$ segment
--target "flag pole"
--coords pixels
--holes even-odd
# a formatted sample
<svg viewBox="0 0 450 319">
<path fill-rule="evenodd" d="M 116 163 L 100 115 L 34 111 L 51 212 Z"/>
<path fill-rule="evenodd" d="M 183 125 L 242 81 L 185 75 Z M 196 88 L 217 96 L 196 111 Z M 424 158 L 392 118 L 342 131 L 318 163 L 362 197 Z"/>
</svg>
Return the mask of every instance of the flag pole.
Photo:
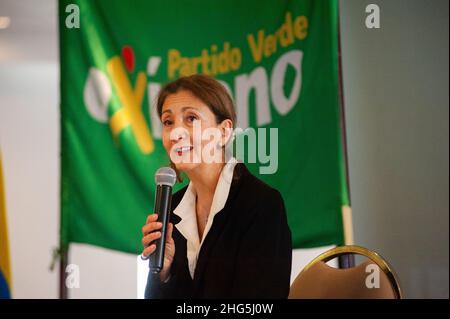
<svg viewBox="0 0 450 319">
<path fill-rule="evenodd" d="M 68 264 L 68 247 L 63 249 L 61 245 L 60 258 L 59 281 L 59 299 L 68 299 L 68 291 L 67 287 L 65 283 L 66 275 L 66 268 Z"/>
<path fill-rule="evenodd" d="M 353 229 L 350 188 L 349 175 L 348 153 L 347 144 L 347 138 L 345 120 L 345 109 L 343 85 L 342 64 L 341 38 L 340 21 L 340 1 L 338 0 L 338 17 L 337 21 L 338 35 L 338 74 L 339 96 L 339 112 L 341 132 L 341 137 L 345 167 L 345 176 L 349 205 L 342 205 L 342 216 L 344 239 L 345 245 L 354 245 Z M 354 255 L 351 254 L 347 255 L 343 255 L 339 257 L 339 268 L 350 268 L 355 266 L 355 259 Z"/>
</svg>

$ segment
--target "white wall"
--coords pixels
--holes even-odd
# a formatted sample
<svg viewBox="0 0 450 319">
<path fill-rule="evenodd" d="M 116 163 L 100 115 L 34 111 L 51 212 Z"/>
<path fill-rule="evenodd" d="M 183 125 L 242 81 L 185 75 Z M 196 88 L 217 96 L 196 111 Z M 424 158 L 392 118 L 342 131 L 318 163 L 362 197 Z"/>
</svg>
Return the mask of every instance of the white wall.
<svg viewBox="0 0 450 319">
<path fill-rule="evenodd" d="M 55 91 L 57 68 L 55 63 L 33 63 L 24 62 L 15 64 L 0 64 L 0 146 L 2 154 L 6 198 L 6 207 L 12 264 L 13 296 L 28 297 L 56 297 L 56 276 L 48 272 L 52 247 L 57 245 L 58 205 L 58 194 L 57 183 L 58 177 L 57 118 L 57 95 Z"/>
<path fill-rule="evenodd" d="M 381 0 L 341 0 L 341 19 L 344 86 L 350 172 L 350 181 L 356 243 L 376 250 L 392 263 L 399 276 L 407 297 L 449 297 L 449 213 L 448 196 L 449 139 L 448 42 L 449 32 L 447 0 Z M 381 29 L 365 29 L 365 6 L 371 3 L 377 3 L 381 10 Z"/>
<path fill-rule="evenodd" d="M 448 297 L 448 1 L 402 0 L 376 1 L 346 0 L 341 3 L 344 78 L 351 187 L 356 243 L 376 250 L 389 260 L 397 271 L 408 297 Z M 0 30 L 0 147 L 2 151 L 13 270 L 13 296 L 17 298 L 56 298 L 58 294 L 58 273 L 49 271 L 52 250 L 58 244 L 59 206 L 58 182 L 59 174 L 58 74 L 56 16 L 56 1 L 40 1 L 38 6 L 31 0 L 3 0 L 0 4 L 0 15 L 12 11 L 13 21 L 8 33 Z M 136 257 L 84 245 L 72 245 L 70 260 L 79 265 L 81 274 L 80 288 L 69 291 L 72 298 L 136 298 L 138 285 L 136 279 Z M 382 16 L 380 30 L 368 30 L 364 28 L 365 6 L 369 3 L 379 3 Z M 312 255 L 295 255 L 295 269 L 300 268 Z"/>
</svg>

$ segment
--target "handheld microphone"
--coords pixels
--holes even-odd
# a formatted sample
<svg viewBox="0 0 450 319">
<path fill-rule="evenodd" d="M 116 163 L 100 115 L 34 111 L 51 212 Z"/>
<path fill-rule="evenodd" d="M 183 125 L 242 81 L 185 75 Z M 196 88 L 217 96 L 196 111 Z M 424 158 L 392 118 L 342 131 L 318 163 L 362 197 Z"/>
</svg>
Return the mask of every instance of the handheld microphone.
<svg viewBox="0 0 450 319">
<path fill-rule="evenodd" d="M 176 173 L 171 167 L 162 167 L 155 173 L 155 180 L 157 187 L 155 200 L 154 213 L 158 214 L 157 222 L 162 222 L 161 237 L 152 242 L 156 245 L 156 250 L 150 255 L 149 266 L 151 273 L 159 273 L 163 267 L 165 248 L 167 228 L 170 216 L 172 193 L 172 188 L 176 180 Z"/>
</svg>

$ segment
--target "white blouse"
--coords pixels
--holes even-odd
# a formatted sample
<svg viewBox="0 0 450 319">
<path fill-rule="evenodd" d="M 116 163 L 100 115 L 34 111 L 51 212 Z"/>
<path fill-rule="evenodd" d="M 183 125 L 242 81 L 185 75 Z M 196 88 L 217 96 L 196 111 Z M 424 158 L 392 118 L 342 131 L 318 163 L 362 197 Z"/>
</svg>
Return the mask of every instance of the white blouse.
<svg viewBox="0 0 450 319">
<path fill-rule="evenodd" d="M 180 222 L 175 225 L 178 230 L 187 240 L 187 252 L 188 264 L 191 277 L 193 279 L 199 253 L 203 242 L 212 225 L 214 217 L 218 212 L 222 210 L 228 197 L 233 177 L 234 168 L 238 161 L 233 157 L 227 162 L 223 168 L 218 181 L 213 198 L 210 212 L 201 241 L 199 239 L 196 210 L 196 191 L 192 182 L 190 182 L 186 191 L 177 207 L 172 211 L 182 219 Z"/>
</svg>

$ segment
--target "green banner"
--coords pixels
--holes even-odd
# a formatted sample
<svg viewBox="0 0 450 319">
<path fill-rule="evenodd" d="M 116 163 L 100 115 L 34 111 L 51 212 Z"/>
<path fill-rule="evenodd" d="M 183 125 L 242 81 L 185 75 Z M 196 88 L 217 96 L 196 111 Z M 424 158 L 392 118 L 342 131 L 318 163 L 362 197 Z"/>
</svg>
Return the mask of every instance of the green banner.
<svg viewBox="0 0 450 319">
<path fill-rule="evenodd" d="M 61 242 L 64 247 L 72 242 L 85 243 L 136 254 L 141 252 L 141 228 L 154 204 L 154 174 L 158 167 L 169 165 L 169 159 L 161 144 L 161 125 L 154 109 L 155 97 L 164 84 L 181 76 L 199 73 L 212 75 L 226 85 L 235 100 L 239 128 L 268 128 L 264 133 L 273 142 L 258 144 L 258 153 L 267 154 L 271 151 L 271 157 L 257 156 L 256 161 L 243 157 L 251 171 L 267 183 L 280 191 L 285 201 L 294 247 L 310 247 L 343 243 L 341 205 L 348 204 L 339 119 L 338 56 L 338 0 L 313 0 L 279 1 L 267 0 L 181 1 L 65 0 L 59 2 L 61 84 Z M 176 184 L 175 191 L 187 184 Z M 256 130 L 258 141 L 263 132 Z"/>
</svg>

